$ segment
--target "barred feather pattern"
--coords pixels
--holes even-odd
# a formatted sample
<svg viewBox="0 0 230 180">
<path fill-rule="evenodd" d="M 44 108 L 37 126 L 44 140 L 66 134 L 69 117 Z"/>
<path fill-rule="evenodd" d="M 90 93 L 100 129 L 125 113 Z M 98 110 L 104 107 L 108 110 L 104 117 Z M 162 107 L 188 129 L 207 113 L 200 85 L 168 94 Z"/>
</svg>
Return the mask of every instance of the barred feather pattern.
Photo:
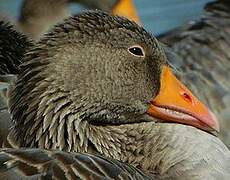
<svg viewBox="0 0 230 180">
<path fill-rule="evenodd" d="M 13 180 L 20 179 L 45 179 L 68 180 L 74 180 L 78 179 L 87 180 L 116 179 L 123 180 L 136 180 L 153 179 L 146 175 L 136 168 L 124 163 L 104 157 L 87 154 L 75 153 L 69 153 L 61 151 L 53 151 L 38 149 L 31 149 L 4 149 L 0 151 L 0 179 L 9 179 Z"/>
</svg>

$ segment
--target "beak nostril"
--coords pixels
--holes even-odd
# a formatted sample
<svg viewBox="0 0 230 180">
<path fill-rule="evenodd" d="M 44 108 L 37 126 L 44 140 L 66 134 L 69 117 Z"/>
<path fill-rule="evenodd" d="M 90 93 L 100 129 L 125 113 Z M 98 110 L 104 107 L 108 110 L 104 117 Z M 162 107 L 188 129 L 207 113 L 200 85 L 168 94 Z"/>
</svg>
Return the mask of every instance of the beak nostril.
<svg viewBox="0 0 230 180">
<path fill-rule="evenodd" d="M 184 92 L 182 92 L 181 95 L 183 98 L 185 100 L 191 103 L 193 102 L 192 98 L 188 93 Z"/>
</svg>

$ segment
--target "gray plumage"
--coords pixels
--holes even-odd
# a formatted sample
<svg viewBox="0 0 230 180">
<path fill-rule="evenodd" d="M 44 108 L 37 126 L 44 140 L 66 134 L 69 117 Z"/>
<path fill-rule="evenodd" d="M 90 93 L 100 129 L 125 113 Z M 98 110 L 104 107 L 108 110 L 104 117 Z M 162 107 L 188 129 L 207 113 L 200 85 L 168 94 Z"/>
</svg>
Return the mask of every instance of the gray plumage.
<svg viewBox="0 0 230 180">
<path fill-rule="evenodd" d="M 58 173 L 68 178 L 68 172 L 64 175 L 62 171 L 57 171 L 56 165 L 68 170 L 70 174 L 73 170 L 77 175 L 80 170 L 81 176 L 88 176 L 90 171 L 98 174 L 100 170 L 97 164 L 89 165 L 88 160 L 96 159 L 96 163 L 98 160 L 101 162 L 100 167 L 104 168 L 104 175 L 100 175 L 106 177 L 113 176 L 117 179 L 122 179 L 120 173 L 124 173 L 124 177 L 128 176 L 131 179 L 162 179 L 166 180 L 170 179 L 181 180 L 187 179 L 196 180 L 204 179 L 205 180 L 215 180 L 219 179 L 228 180 L 230 176 L 230 154 L 227 148 L 218 138 L 214 137 L 207 133 L 199 130 L 193 127 L 175 124 L 149 123 L 144 123 L 133 125 L 117 127 L 110 127 L 106 129 L 99 127 L 94 132 L 98 131 L 97 135 L 101 137 L 96 140 L 98 145 L 96 148 L 101 150 L 104 155 L 125 161 L 139 168 L 148 172 L 147 175 L 131 166 L 114 160 L 103 158 L 101 160 L 91 155 L 86 154 L 81 158 L 81 154 L 69 154 L 61 152 L 51 151 L 46 151 L 37 149 L 17 149 L 1 150 L 0 157 L 0 177 L 8 175 L 11 178 L 13 171 L 19 177 L 25 177 L 19 172 L 23 171 L 26 176 L 32 173 L 40 175 L 43 174 L 44 177 L 51 176 L 54 178 Z M 123 142 L 118 149 L 118 144 L 111 144 L 108 139 L 116 141 L 115 137 L 119 131 L 120 141 Z M 133 134 L 137 133 L 136 129 L 142 127 L 141 137 L 136 137 L 139 139 L 130 138 Z M 62 158 L 55 158 L 55 153 L 59 153 Z M 69 165 L 69 159 L 71 159 L 71 164 L 76 164 L 79 166 Z M 122 145 L 126 146 L 130 149 L 122 149 Z M 107 173 L 111 168 L 113 169 L 113 173 Z M 82 172 L 81 168 L 88 169 Z M 78 158 L 82 159 L 80 164 Z M 44 163 L 37 163 L 38 160 Z M 88 168 L 81 164 L 84 163 Z M 116 158 L 113 154 L 117 154 Z M 80 152 L 84 151 L 81 148 Z M 94 134 L 94 139 L 96 134 Z"/>
</svg>

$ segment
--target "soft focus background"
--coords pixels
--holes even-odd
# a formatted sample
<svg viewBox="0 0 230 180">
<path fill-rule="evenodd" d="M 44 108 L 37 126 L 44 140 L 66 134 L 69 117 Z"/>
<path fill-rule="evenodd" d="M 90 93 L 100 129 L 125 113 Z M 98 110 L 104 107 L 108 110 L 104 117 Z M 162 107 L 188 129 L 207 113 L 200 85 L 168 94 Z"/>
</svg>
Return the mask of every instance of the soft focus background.
<svg viewBox="0 0 230 180">
<path fill-rule="evenodd" d="M 143 24 L 148 30 L 152 32 L 156 35 L 158 35 L 183 24 L 190 20 L 194 20 L 200 16 L 202 12 L 202 9 L 205 3 L 212 1 L 210 0 L 133 0 L 136 6 L 139 15 Z M 13 17 L 17 17 L 19 12 L 20 5 L 22 0 L 0 0 L 0 12 L 2 12 L 9 16 Z M 84 8 L 77 5 L 72 5 L 70 8 L 73 13 L 78 12 Z"/>
</svg>

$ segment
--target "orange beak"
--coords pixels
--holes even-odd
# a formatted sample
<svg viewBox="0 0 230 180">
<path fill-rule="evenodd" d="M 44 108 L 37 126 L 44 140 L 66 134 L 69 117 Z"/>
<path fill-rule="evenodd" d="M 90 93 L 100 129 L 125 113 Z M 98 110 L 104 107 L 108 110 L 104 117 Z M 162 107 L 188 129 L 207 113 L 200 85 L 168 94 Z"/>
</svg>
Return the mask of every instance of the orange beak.
<svg viewBox="0 0 230 180">
<path fill-rule="evenodd" d="M 133 4 L 132 0 L 117 0 L 117 1 L 113 7 L 112 10 L 112 14 L 126 17 L 127 18 L 134 21 L 138 24 L 140 24 L 140 21 L 138 16 L 136 12 L 135 6 Z"/>
<path fill-rule="evenodd" d="M 216 135 L 216 132 L 219 132 L 219 124 L 216 118 L 212 112 L 202 103 L 182 84 L 172 73 L 168 66 L 163 66 L 161 77 L 161 82 L 160 80 L 161 85 L 159 93 L 155 98 L 151 100 L 151 103 L 147 111 L 148 114 L 152 116 L 162 120 L 164 122 L 171 122 L 184 124 L 193 126 Z"/>
</svg>

